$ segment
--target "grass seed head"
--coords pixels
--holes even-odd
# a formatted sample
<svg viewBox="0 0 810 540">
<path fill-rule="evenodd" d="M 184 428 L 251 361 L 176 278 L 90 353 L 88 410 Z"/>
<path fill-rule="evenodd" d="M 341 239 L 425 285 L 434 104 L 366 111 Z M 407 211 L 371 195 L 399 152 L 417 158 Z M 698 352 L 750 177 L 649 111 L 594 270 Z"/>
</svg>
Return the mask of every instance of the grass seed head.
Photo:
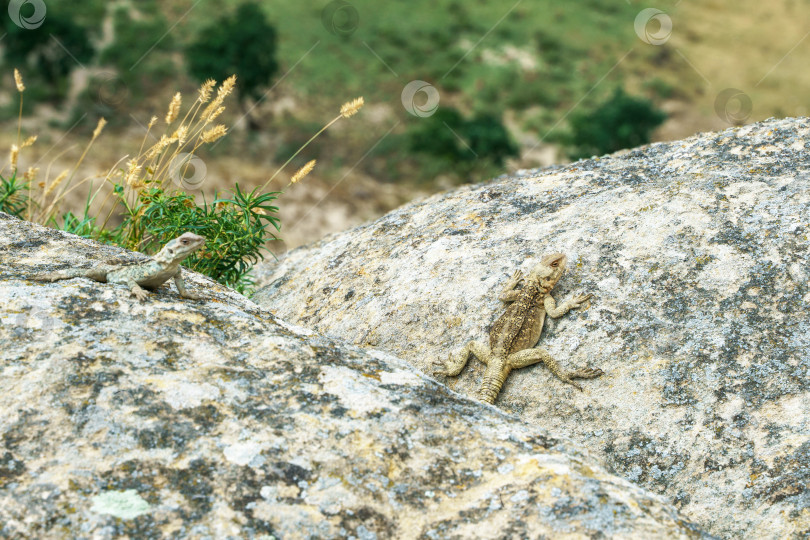
<svg viewBox="0 0 810 540">
<path fill-rule="evenodd" d="M 172 139 L 177 141 L 179 146 L 184 146 L 188 132 L 188 127 L 184 125 L 180 125 L 177 129 L 172 136 Z"/>
<path fill-rule="evenodd" d="M 36 135 L 27 138 L 22 144 L 20 148 L 25 148 L 33 145 L 37 139 Z"/>
<path fill-rule="evenodd" d="M 16 145 L 12 145 L 10 153 L 10 162 L 12 171 L 16 171 L 18 162 L 19 152 L 19 147 Z"/>
<path fill-rule="evenodd" d="M 342 105 L 340 111 L 340 115 L 345 118 L 349 118 L 355 114 L 361 109 L 364 104 L 364 97 L 360 97 L 353 100 Z"/>
<path fill-rule="evenodd" d="M 216 81 L 212 79 L 208 79 L 199 89 L 199 95 L 198 99 L 200 103 L 206 103 L 210 100 L 212 91 L 215 85 L 216 85 Z"/>
<path fill-rule="evenodd" d="M 45 197 L 49 196 L 67 177 L 69 173 L 68 168 L 61 173 L 51 183 L 48 187 L 45 193 Z"/>
<path fill-rule="evenodd" d="M 202 119 L 209 123 L 225 109 L 221 106 L 227 96 L 232 92 L 236 82 L 236 75 L 232 75 L 221 84 L 217 91 L 217 94 L 215 98 L 205 109 L 202 114 Z"/>
<path fill-rule="evenodd" d="M 24 92 L 25 88 L 20 72 L 15 67 L 14 72 L 14 76 L 15 82 L 17 89 L 20 93 Z"/>
<path fill-rule="evenodd" d="M 127 171 L 125 175 L 125 182 L 127 186 L 134 189 L 138 189 L 144 186 L 140 179 L 140 174 L 143 167 L 139 166 L 136 160 L 130 160 L 127 165 Z"/>
<path fill-rule="evenodd" d="M 165 120 L 167 124 L 171 124 L 177 117 L 179 113 L 182 101 L 181 93 L 177 92 L 172 99 L 170 103 L 169 108 Z"/>
<path fill-rule="evenodd" d="M 235 86 L 236 80 L 237 79 L 236 75 L 232 75 L 232 76 L 225 80 L 219 88 L 218 91 L 217 100 L 221 101 L 230 94 Z"/>
<path fill-rule="evenodd" d="M 215 141 L 219 139 L 227 134 L 227 129 L 225 125 L 219 124 L 207 130 L 201 135 L 200 139 L 202 143 L 210 143 Z"/>
<path fill-rule="evenodd" d="M 95 129 L 94 130 L 92 138 L 95 139 L 98 137 L 104 128 L 107 122 L 103 117 L 101 118 L 100 118 Z"/>
<path fill-rule="evenodd" d="M 292 184 L 296 183 L 305 177 L 313 170 L 317 160 L 311 160 L 298 170 L 291 178 L 290 183 Z"/>
</svg>

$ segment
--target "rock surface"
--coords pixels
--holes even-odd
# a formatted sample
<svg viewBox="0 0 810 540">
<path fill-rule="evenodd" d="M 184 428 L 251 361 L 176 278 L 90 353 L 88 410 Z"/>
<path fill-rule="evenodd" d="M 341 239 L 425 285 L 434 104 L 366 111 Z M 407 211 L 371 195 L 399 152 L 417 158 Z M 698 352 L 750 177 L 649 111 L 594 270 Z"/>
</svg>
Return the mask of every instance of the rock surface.
<svg viewBox="0 0 810 540">
<path fill-rule="evenodd" d="M 429 373 L 430 362 L 473 339 L 482 339 L 503 308 L 496 296 L 510 275 L 548 252 L 566 252 L 570 267 L 553 293 L 559 301 L 585 291 L 595 294 L 590 306 L 547 323 L 540 342 L 565 367 L 602 367 L 605 377 L 585 382 L 581 393 L 555 379 L 542 364 L 511 372 L 495 406 L 587 446 L 621 476 L 669 497 L 688 517 L 713 534 L 728 537 L 788 538 L 810 536 L 810 269 L 810 122 L 783 118 L 550 169 L 530 171 L 442 194 L 405 206 L 376 221 L 287 254 L 278 265 L 263 265 L 258 281 L 267 285 L 253 299 L 284 319 L 337 339 L 390 352 Z M 473 359 L 458 378 L 446 378 L 449 387 L 473 397 L 480 383 L 483 365 Z"/>
<path fill-rule="evenodd" d="M 46 284 L 26 279 L 36 272 L 96 262 L 121 251 L 0 215 L 0 538 L 202 538 L 501 538 L 506 537 L 605 538 L 686 538 L 703 536 L 663 499 L 610 474 L 580 446 L 459 395 L 390 355 L 344 346 L 278 320 L 248 300 L 189 272 L 188 288 L 205 296 L 201 301 L 182 300 L 171 286 L 138 303 L 123 287 L 78 279 Z"/>
</svg>

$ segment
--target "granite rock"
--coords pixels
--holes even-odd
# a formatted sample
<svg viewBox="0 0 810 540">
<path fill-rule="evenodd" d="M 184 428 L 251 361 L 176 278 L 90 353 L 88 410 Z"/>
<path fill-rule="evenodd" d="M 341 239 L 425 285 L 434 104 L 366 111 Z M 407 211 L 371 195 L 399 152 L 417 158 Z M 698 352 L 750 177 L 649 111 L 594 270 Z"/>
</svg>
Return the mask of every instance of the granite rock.
<svg viewBox="0 0 810 540">
<path fill-rule="evenodd" d="M 262 288 L 253 299 L 283 319 L 355 345 L 385 350 L 429 374 L 431 362 L 472 339 L 483 339 L 503 308 L 496 295 L 516 268 L 526 271 L 543 253 L 565 252 L 570 266 L 553 293 L 558 300 L 580 293 L 594 293 L 589 307 L 547 322 L 540 342 L 566 368 L 589 366 L 604 369 L 605 377 L 584 382 L 584 393 L 559 382 L 541 364 L 511 372 L 495 405 L 531 424 L 574 439 L 602 458 L 615 473 L 669 498 L 683 513 L 709 532 L 724 537 L 790 538 L 810 536 L 810 249 L 810 121 L 802 118 L 772 120 L 542 170 L 524 171 L 483 184 L 464 187 L 409 204 L 376 221 L 290 252 L 277 264 L 264 264 L 257 275 Z M 450 388 L 473 397 L 481 381 L 483 365 L 473 359 L 458 378 L 442 378 Z"/>
<path fill-rule="evenodd" d="M 122 254 L 120 250 L 0 215 L 0 538 L 265 538 L 492 538 L 515 537 L 595 538 L 692 538 L 704 536 L 662 498 L 613 475 L 580 446 L 453 392 L 394 356 L 344 345 L 280 320 L 248 300 L 194 273 L 187 273 L 187 286 L 205 297 L 198 301 L 182 299 L 170 285 L 140 303 L 123 287 L 79 278 L 48 284 L 29 280 L 33 274 L 66 265 L 81 266 Z"/>
</svg>

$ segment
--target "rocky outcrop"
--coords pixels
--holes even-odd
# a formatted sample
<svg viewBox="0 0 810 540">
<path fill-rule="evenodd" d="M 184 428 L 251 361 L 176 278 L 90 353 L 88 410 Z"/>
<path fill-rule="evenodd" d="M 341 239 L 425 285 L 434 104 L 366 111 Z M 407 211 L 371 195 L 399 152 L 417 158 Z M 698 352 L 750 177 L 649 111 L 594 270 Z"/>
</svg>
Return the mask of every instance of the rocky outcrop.
<svg viewBox="0 0 810 540">
<path fill-rule="evenodd" d="M 465 187 L 410 204 L 374 222 L 289 253 L 279 264 L 263 266 L 258 281 L 267 285 L 253 299 L 282 318 L 337 339 L 388 351 L 428 373 L 431 361 L 472 339 L 485 339 L 488 327 L 503 310 L 497 295 L 507 278 L 547 252 L 566 252 L 570 266 L 554 293 L 559 300 L 584 291 L 595 294 L 590 307 L 547 323 L 540 344 L 566 367 L 589 366 L 604 369 L 606 376 L 584 383 L 584 393 L 558 382 L 541 364 L 511 373 L 495 405 L 529 423 L 575 439 L 600 457 L 619 475 L 670 498 L 690 518 L 715 535 L 730 537 L 786 538 L 810 536 L 810 268 L 810 124 L 807 119 L 774 120 L 540 171 L 526 171 L 482 185 Z M 473 397 L 480 383 L 484 366 L 475 360 L 456 378 L 445 379 L 449 387 Z"/>
<path fill-rule="evenodd" d="M 34 273 L 65 265 L 78 266 L 100 261 L 121 251 L 0 215 L 0 538 L 446 538 L 563 537 L 688 538 L 702 535 L 661 498 L 614 476 L 576 444 L 455 393 L 391 355 L 349 347 L 285 323 L 240 296 L 191 273 L 186 286 L 205 297 L 198 302 L 180 298 L 172 285 L 138 303 L 124 287 L 79 278 L 47 284 L 29 280 Z"/>
</svg>

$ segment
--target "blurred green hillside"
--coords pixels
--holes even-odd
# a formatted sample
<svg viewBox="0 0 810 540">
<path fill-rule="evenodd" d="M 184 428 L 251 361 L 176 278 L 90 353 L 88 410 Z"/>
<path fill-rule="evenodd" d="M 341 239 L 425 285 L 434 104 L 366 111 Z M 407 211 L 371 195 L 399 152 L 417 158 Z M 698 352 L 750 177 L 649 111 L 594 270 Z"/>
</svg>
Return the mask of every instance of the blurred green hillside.
<svg viewBox="0 0 810 540">
<path fill-rule="evenodd" d="M 748 0 L 664 1 L 655 7 L 664 15 L 638 19 L 647 5 L 632 0 L 500 1 L 421 0 L 376 2 L 369 0 L 262 0 L 257 3 L 276 33 L 267 37 L 267 54 L 274 56 L 279 68 L 263 89 L 226 113 L 236 126 L 215 148 L 202 154 L 214 179 L 211 190 L 238 180 L 256 184 L 302 144 L 347 101 L 362 94 L 367 105 L 356 118 L 327 133 L 290 165 L 291 169 L 317 157 L 316 175 L 333 197 L 354 196 L 333 186 L 357 178 L 429 191 L 459 182 L 480 181 L 514 169 L 570 160 L 571 156 L 609 151 L 646 140 L 670 139 L 774 116 L 806 114 L 810 82 L 802 67 L 809 47 L 799 0 L 777 0 L 766 5 Z M 174 92 L 193 97 L 199 82 L 190 75 L 188 51 L 238 9 L 239 0 L 37 0 L 47 5 L 47 14 L 40 27 L 25 30 L 10 17 L 3 18 L 3 97 L 0 106 L 8 137 L 16 136 L 13 68 L 18 67 L 26 78 L 25 130 L 56 143 L 59 131 L 87 135 L 103 115 L 113 131 L 88 160 L 108 168 L 131 141 L 142 135 L 151 115 L 162 117 Z M 439 102 L 436 108 L 425 90 L 403 98 L 403 90 L 414 80 L 431 86 Z M 33 0 L 22 5 L 22 19 L 34 15 Z M 632 132 L 639 123 L 646 123 L 640 135 Z M 261 39 L 249 48 L 262 50 Z M 616 104 L 616 95 L 629 103 Z"/>
</svg>

